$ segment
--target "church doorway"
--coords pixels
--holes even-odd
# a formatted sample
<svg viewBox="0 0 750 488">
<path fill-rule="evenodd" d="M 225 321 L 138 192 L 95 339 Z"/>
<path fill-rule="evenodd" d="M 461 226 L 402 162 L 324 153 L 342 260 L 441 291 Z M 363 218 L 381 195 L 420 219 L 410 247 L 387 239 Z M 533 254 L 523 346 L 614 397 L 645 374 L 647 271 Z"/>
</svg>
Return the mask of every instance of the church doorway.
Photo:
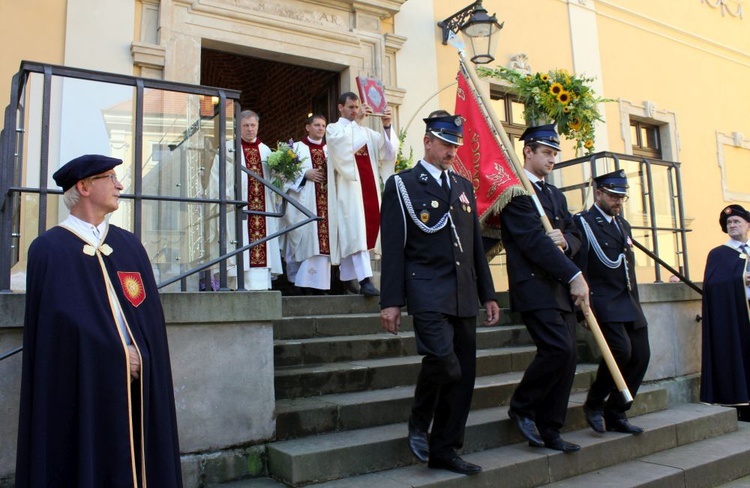
<svg viewBox="0 0 750 488">
<path fill-rule="evenodd" d="M 252 110 L 259 114 L 261 120 L 259 134 L 260 139 L 273 149 L 278 141 L 298 140 L 305 135 L 304 122 L 310 113 L 322 113 L 330 122 L 338 119 L 337 100 L 339 89 L 339 72 L 330 71 L 204 48 L 201 53 L 201 84 L 211 86 L 232 89 L 241 91 L 241 110 Z"/>
<path fill-rule="evenodd" d="M 252 110 L 260 115 L 259 138 L 274 150 L 278 141 L 299 140 L 305 135 L 305 122 L 309 114 L 323 114 L 329 123 L 338 120 L 337 100 L 339 95 L 339 72 L 292 64 L 213 49 L 203 48 L 201 52 L 201 85 L 237 90 L 241 91 L 240 104 L 242 110 Z M 286 280 L 285 274 L 274 280 L 273 289 L 279 290 L 285 295 L 294 295 L 301 292 Z M 343 284 L 336 277 L 336 267 L 334 267 L 331 294 L 346 294 Z"/>
</svg>

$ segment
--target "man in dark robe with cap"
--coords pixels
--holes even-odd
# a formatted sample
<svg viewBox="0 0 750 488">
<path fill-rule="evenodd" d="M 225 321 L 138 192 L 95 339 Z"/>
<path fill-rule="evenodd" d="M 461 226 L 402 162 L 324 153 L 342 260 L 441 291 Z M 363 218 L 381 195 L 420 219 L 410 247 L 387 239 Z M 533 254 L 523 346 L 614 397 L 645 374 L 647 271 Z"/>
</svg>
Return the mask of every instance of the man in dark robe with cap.
<svg viewBox="0 0 750 488">
<path fill-rule="evenodd" d="M 69 217 L 34 240 L 29 248 L 20 411 L 15 487 L 89 487 L 94 488 L 181 487 L 182 483 L 171 369 L 164 316 L 149 259 L 137 236 L 108 223 L 107 215 L 118 208 L 122 187 L 113 169 L 123 161 L 98 155 L 85 155 L 68 162 L 52 176 L 64 192 L 63 201 L 70 211 Z"/>
<path fill-rule="evenodd" d="M 451 171 L 457 148 L 462 142 L 462 118 L 440 110 L 425 119 L 424 158 L 413 167 L 389 178 L 383 195 L 381 227 L 383 259 L 382 263 L 381 324 L 385 331 L 396 334 L 400 326 L 402 306 L 406 305 L 413 320 L 418 352 L 424 356 L 416 387 L 408 429 L 408 445 L 415 457 L 434 469 L 444 469 L 467 475 L 479 473 L 482 467 L 462 459 L 457 452 L 463 444 L 465 426 L 470 409 L 476 373 L 476 319 L 480 302 L 484 304 L 488 315 L 484 325 L 492 325 L 498 322 L 500 315 L 490 271 L 483 249 L 472 183 Z M 431 436 L 426 435 L 432 422 Z"/>
<path fill-rule="evenodd" d="M 554 228 L 550 233 L 546 233 L 540 219 L 540 212 L 531 196 L 522 195 L 513 198 L 501 212 L 501 238 L 506 251 L 511 310 L 519 312 L 537 348 L 536 356 L 526 370 L 511 399 L 508 414 L 531 446 L 573 452 L 580 450 L 580 446 L 563 440 L 559 434 L 564 424 L 576 366 L 576 322 L 575 305 L 587 310 L 589 289 L 581 272 L 572 260 L 581 247 L 581 237 L 569 211 L 565 197 L 557 188 L 545 182 L 543 178 L 551 173 L 560 150 L 559 139 L 553 124 L 527 128 L 521 137 L 525 144 L 523 151 L 525 173 L 535 189 L 537 199 Z"/>
<path fill-rule="evenodd" d="M 575 258 L 575 262 L 583 272 L 591 290 L 591 306 L 603 334 L 632 396 L 635 397 L 645 375 L 650 360 L 650 350 L 647 323 L 639 301 L 631 236 L 631 225 L 621 216 L 623 205 L 627 198 L 628 187 L 626 174 L 623 169 L 595 177 L 595 201 L 591 208 L 577 215 L 575 221 L 581 231 L 584 246 Z M 605 361 L 601 359 L 595 380 L 591 387 L 584 405 L 584 414 L 590 427 L 600 433 L 607 431 L 634 434 L 642 433 L 643 429 L 629 423 L 626 414 L 632 403 L 626 402 L 617 388 Z"/>
<path fill-rule="evenodd" d="M 708 254 L 703 283 L 702 320 L 702 368 L 700 398 L 701 402 L 736 406 L 740 420 L 750 421 L 750 324 L 748 300 L 750 296 L 750 280 L 748 270 L 750 247 L 748 236 L 750 228 L 750 213 L 741 206 L 733 203 L 722 210 L 719 221 L 722 231 L 728 234 L 730 239 L 722 245 L 711 250 Z"/>
</svg>

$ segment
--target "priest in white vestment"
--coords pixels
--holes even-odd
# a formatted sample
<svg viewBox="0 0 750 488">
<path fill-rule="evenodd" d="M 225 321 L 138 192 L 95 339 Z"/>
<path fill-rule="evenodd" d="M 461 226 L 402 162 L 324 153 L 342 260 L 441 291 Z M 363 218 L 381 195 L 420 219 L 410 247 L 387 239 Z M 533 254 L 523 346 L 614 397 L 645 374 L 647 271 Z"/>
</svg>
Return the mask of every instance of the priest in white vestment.
<svg viewBox="0 0 750 488">
<path fill-rule="evenodd" d="M 305 292 L 322 291 L 329 290 L 331 285 L 330 228 L 335 225 L 335 215 L 332 223 L 327 181 L 328 182 L 332 171 L 327 163 L 327 151 L 325 142 L 326 120 L 323 115 L 312 115 L 307 119 L 305 127 L 307 134 L 302 140 L 294 143 L 293 149 L 302 161 L 302 172 L 297 180 L 287 183 L 285 187 L 289 196 L 297 200 L 321 219 L 304 225 L 293 230 L 287 234 L 285 254 L 288 280 Z M 306 219 L 305 215 L 293 206 L 288 204 L 286 218 L 288 224 L 294 224 Z"/>
<path fill-rule="evenodd" d="M 366 104 L 360 105 L 359 97 L 350 91 L 340 96 L 338 106 L 340 117 L 336 123 L 328 125 L 326 135 L 329 165 L 333 171 L 333 184 L 329 184 L 329 198 L 335 205 L 337 226 L 331 226 L 332 264 L 340 264 L 339 274 L 342 281 L 357 280 L 360 285 L 359 293 L 368 296 L 376 296 L 380 293 L 371 281 L 372 271 L 370 260 L 370 249 L 379 255 L 379 240 L 381 184 L 394 173 L 398 139 L 392 133 L 390 108 L 386 108 L 381 120 L 383 127 L 381 133 L 361 125 L 364 118 L 372 114 L 372 108 Z"/>
<path fill-rule="evenodd" d="M 235 163 L 243 164 L 247 169 L 256 173 L 270 181 L 272 176 L 266 162 L 272 150 L 257 137 L 259 122 L 259 117 L 255 112 L 247 110 L 240 113 L 242 155 L 237 155 L 234 161 L 228 156 L 226 168 L 226 194 L 228 199 L 234 199 Z M 245 290 L 271 290 L 272 280 L 283 272 L 278 237 L 252 248 L 243 257 Z M 278 195 L 251 176 L 242 172 L 240 176 L 241 192 L 240 198 L 245 198 L 249 201 L 245 209 L 272 212 L 276 212 L 280 204 Z M 278 228 L 278 218 L 246 214 L 242 224 L 243 246 L 276 232 Z M 211 169 L 208 192 L 208 198 L 219 199 L 219 165 L 217 156 Z M 228 208 L 227 217 L 228 240 L 227 251 L 233 250 L 232 243 L 236 241 L 234 225 L 233 208 Z M 218 246 L 218 205 L 209 210 L 210 216 L 217 223 L 211 227 L 215 232 L 211 240 L 213 246 Z M 235 259 L 229 260 L 228 275 L 232 281 L 229 286 L 235 289 L 237 273 Z M 212 251 L 212 257 L 218 257 L 218 251 Z"/>
</svg>

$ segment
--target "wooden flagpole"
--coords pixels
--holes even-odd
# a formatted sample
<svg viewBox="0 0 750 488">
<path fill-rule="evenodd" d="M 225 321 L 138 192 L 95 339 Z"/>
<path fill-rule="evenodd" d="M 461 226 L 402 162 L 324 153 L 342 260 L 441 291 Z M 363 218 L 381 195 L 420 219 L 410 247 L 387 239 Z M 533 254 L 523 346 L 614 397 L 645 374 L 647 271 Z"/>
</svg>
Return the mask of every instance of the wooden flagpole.
<svg viewBox="0 0 750 488">
<path fill-rule="evenodd" d="M 469 80 L 478 96 L 484 112 L 488 117 L 494 129 L 495 135 L 507 155 L 524 187 L 534 202 L 544 229 L 548 233 L 554 230 L 539 200 L 537 195 L 522 166 L 501 123 L 498 119 L 492 108 L 486 101 L 490 99 L 484 92 L 484 88 L 471 64 L 467 62 L 463 49 L 458 49 L 461 67 L 469 76 Z M 612 376 L 618 390 L 628 406 L 633 402 L 633 398 L 618 367 L 598 324 L 590 308 L 585 316 L 588 327 L 591 331 Z"/>
</svg>

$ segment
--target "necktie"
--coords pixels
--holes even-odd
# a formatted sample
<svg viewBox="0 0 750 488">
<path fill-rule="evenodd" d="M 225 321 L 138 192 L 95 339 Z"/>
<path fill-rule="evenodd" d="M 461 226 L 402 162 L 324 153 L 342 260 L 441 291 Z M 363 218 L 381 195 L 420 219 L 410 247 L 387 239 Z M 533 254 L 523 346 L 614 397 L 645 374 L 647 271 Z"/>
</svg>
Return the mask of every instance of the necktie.
<svg viewBox="0 0 750 488">
<path fill-rule="evenodd" d="M 750 250 L 745 242 L 739 246 L 739 247 L 742 252 L 748 255 L 750 255 Z"/>
<path fill-rule="evenodd" d="M 445 171 L 442 171 L 440 177 L 441 181 L 441 185 L 446 194 L 446 196 L 450 197 L 450 187 L 448 186 L 447 175 Z"/>
<path fill-rule="evenodd" d="M 622 235 L 622 231 L 620 229 L 619 225 L 618 225 L 615 217 L 613 217 L 611 221 L 612 226 L 614 227 L 618 234 Z"/>
</svg>

